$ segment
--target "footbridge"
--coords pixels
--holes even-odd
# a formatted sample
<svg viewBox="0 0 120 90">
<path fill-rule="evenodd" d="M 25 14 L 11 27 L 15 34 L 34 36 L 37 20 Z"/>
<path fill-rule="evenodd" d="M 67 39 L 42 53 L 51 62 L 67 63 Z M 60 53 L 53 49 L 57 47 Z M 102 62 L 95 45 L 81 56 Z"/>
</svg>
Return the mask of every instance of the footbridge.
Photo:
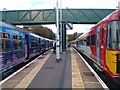
<svg viewBox="0 0 120 90">
<path fill-rule="evenodd" d="M 8 23 L 16 25 L 25 25 L 42 24 L 55 24 L 56 20 L 56 9 L 39 9 L 35 10 L 10 10 L 0 11 L 0 15 L 3 22 L 4 20 L 7 24 Z M 115 10 L 116 9 L 71 9 L 65 8 L 67 9 L 62 9 L 62 22 L 70 22 L 74 24 L 95 24 L 109 14 Z"/>
</svg>

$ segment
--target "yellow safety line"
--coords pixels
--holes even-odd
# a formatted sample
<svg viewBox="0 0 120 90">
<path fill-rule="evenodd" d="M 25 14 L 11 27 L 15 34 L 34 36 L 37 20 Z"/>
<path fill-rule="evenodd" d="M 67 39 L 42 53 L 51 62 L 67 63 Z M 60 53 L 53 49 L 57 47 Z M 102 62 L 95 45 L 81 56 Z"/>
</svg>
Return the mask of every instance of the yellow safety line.
<svg viewBox="0 0 120 90">
<path fill-rule="evenodd" d="M 27 88 L 28 86 L 36 75 L 42 67 L 44 64 L 48 59 L 51 54 L 50 52 L 47 56 L 44 56 L 46 57 L 42 60 L 39 60 L 39 64 L 25 77 L 15 88 Z"/>
<path fill-rule="evenodd" d="M 75 56 L 74 52 L 73 54 L 73 49 L 71 49 L 71 57 L 72 71 L 72 89 L 80 88 L 84 89 L 83 81 L 79 70 Z"/>
</svg>

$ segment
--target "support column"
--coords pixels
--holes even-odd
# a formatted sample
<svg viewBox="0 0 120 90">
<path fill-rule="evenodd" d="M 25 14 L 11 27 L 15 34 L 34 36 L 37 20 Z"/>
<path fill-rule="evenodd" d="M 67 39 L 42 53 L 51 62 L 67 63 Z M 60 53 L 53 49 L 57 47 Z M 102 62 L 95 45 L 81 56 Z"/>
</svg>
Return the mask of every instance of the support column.
<svg viewBox="0 0 120 90">
<path fill-rule="evenodd" d="M 64 23 L 62 23 L 62 51 L 63 53 L 66 49 L 66 24 Z"/>
<path fill-rule="evenodd" d="M 59 29 L 60 33 L 59 31 L 60 37 L 60 53 L 62 53 L 62 23 L 60 21 L 60 31 Z"/>
<path fill-rule="evenodd" d="M 56 39 L 56 59 L 58 63 L 60 59 L 61 61 L 60 54 L 60 46 L 59 41 L 60 43 L 59 34 L 60 36 L 59 29 L 59 13 L 58 4 L 59 4 L 58 0 L 56 2 L 56 22 L 57 26 Z"/>
</svg>

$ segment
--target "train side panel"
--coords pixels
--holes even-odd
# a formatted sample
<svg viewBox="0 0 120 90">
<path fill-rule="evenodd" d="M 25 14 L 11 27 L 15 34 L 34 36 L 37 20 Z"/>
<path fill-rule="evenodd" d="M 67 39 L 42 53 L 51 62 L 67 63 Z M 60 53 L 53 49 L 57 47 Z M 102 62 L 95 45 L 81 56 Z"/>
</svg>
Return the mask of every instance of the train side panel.
<svg viewBox="0 0 120 90">
<path fill-rule="evenodd" d="M 6 28 L 7 27 L 2 27 L 2 32 L 1 30 L 2 35 L 1 33 L 2 37 L 1 36 L 2 40 L 2 46 L 1 50 L 2 48 L 1 52 L 2 58 L 1 57 L 2 61 L 1 59 L 2 63 L 1 61 L 2 68 L 2 72 L 7 72 L 5 71 L 9 70 L 9 72 L 13 69 L 10 69 L 17 65 L 21 63 L 25 60 L 25 51 L 24 42 L 25 34 L 22 32 L 15 31 L 14 29 Z"/>
<path fill-rule="evenodd" d="M 83 35 L 79 37 L 79 41 L 77 38 L 76 44 L 77 44 L 78 41 L 83 45 L 83 41 L 84 42 L 84 46 L 80 46 L 79 47 L 80 50 L 89 56 L 91 56 L 93 60 L 94 60 L 97 65 L 98 66 L 104 70 L 111 78 L 118 80 L 120 80 L 120 26 L 119 28 L 120 24 L 120 18 L 118 12 L 120 12 L 120 10 L 117 10 L 115 11 L 102 20 L 93 27 L 92 27 L 90 31 L 85 34 L 83 34 Z M 76 45 L 75 44 L 76 48 L 78 48 L 78 45 Z M 89 47 L 90 47 L 90 49 L 86 49 Z"/>
<path fill-rule="evenodd" d="M 29 45 L 30 49 L 29 47 L 30 51 L 29 49 L 30 55 L 29 54 L 30 57 L 28 58 L 31 58 L 39 54 L 39 52 L 40 48 L 39 50 L 40 45 L 39 41 L 39 37 L 37 37 L 33 35 L 29 35 Z"/>
</svg>

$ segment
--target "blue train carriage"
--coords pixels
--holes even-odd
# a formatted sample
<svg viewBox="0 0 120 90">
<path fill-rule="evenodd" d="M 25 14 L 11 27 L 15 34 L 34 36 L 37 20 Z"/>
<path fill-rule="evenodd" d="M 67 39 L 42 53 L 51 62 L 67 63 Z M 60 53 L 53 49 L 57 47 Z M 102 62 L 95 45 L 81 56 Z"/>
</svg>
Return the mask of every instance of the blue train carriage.
<svg viewBox="0 0 120 90">
<path fill-rule="evenodd" d="M 53 40 L 52 40 L 45 38 L 45 46 L 46 50 L 48 50 L 52 48 L 53 44 Z"/>
<path fill-rule="evenodd" d="M 49 40 L 48 45 L 49 50 L 50 49 L 53 48 L 53 44 L 54 40 L 47 39 Z"/>
<path fill-rule="evenodd" d="M 45 38 L 41 38 L 41 53 L 44 53 L 46 50 L 46 42 Z"/>
<path fill-rule="evenodd" d="M 29 54 L 29 58 L 31 58 L 35 56 L 40 54 L 40 53 L 41 47 L 40 49 L 41 45 L 41 38 L 43 38 L 35 34 L 31 33 L 29 33 L 29 49 L 30 47 Z"/>
<path fill-rule="evenodd" d="M 49 48 L 49 39 L 45 38 L 45 47 L 47 51 Z"/>
<path fill-rule="evenodd" d="M 22 30 L 15 27 L 11 25 L 9 25 L 0 21 L 0 73 L 6 72 L 6 73 L 3 74 L 7 74 L 7 72 L 10 72 L 11 72 L 12 69 L 10 69 L 17 65 L 21 63 L 25 60 L 25 44 L 24 46 L 25 40 L 25 34 Z"/>
</svg>

